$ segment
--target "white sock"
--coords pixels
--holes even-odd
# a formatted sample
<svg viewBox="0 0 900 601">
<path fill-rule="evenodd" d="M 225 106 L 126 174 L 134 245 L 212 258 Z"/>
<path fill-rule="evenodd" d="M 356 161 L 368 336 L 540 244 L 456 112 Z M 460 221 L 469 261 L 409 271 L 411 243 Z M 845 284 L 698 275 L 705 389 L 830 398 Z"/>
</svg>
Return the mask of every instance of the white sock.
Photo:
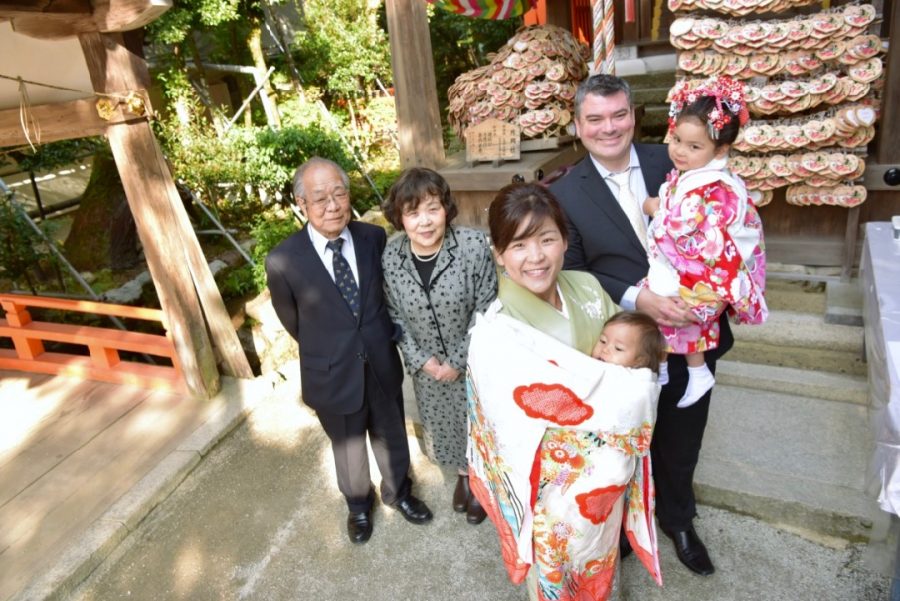
<svg viewBox="0 0 900 601">
<path fill-rule="evenodd" d="M 667 384 L 669 380 L 668 372 L 668 368 L 667 361 L 659 362 L 658 384 L 662 386 Z"/>
<path fill-rule="evenodd" d="M 707 365 L 703 364 L 701 367 L 687 367 L 689 377 L 688 382 L 684 396 L 677 403 L 677 408 L 686 408 L 696 403 L 708 391 L 714 386 L 715 380 Z"/>
</svg>

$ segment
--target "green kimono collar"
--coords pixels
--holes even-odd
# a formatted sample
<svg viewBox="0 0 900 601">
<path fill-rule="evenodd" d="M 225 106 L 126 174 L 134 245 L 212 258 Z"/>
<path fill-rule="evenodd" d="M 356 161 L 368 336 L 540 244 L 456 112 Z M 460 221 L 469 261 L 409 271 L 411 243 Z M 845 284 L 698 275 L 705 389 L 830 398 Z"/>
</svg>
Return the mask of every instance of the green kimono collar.
<svg viewBox="0 0 900 601">
<path fill-rule="evenodd" d="M 602 326 L 609 314 L 605 315 L 600 319 L 588 315 L 583 308 L 586 304 L 597 300 L 595 296 L 586 294 L 583 286 L 577 286 L 575 280 L 576 273 L 563 271 L 558 276 L 557 282 L 565 303 L 569 318 L 565 317 L 551 305 L 516 283 L 504 274 L 499 279 L 498 297 L 502 304 L 502 312 L 535 328 L 569 346 L 589 355 L 599 337 Z"/>
</svg>

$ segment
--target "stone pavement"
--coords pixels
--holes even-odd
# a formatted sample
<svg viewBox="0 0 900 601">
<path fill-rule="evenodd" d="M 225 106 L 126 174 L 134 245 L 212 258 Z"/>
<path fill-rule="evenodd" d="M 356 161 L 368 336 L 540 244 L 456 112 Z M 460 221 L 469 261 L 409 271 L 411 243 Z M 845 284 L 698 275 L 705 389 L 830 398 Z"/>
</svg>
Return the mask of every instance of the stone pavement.
<svg viewBox="0 0 900 601">
<path fill-rule="evenodd" d="M 496 535 L 489 522 L 473 527 L 449 507 L 455 477 L 426 462 L 411 436 L 417 493 L 435 510 L 435 521 L 425 526 L 411 526 L 389 508 L 377 505 L 374 535 L 367 545 L 353 546 L 347 541 L 344 526 L 346 509 L 336 489 L 328 443 L 313 415 L 296 401 L 299 388 L 296 373 L 257 406 L 246 421 L 224 438 L 163 502 L 145 518 L 78 590 L 62 596 L 83 601 L 183 599 L 258 599 L 262 600 L 343 599 L 436 601 L 465 599 L 525 601 L 525 591 L 508 583 L 500 561 Z M 820 601 L 849 599 L 867 601 L 887 598 L 890 580 L 871 571 L 864 560 L 865 545 L 829 548 L 777 529 L 758 520 L 703 506 L 696 526 L 708 544 L 719 571 L 710 578 L 695 577 L 678 563 L 668 539 L 661 540 L 664 587 L 658 589 L 633 557 L 623 562 L 621 599 L 716 601 L 729 600 Z"/>
</svg>

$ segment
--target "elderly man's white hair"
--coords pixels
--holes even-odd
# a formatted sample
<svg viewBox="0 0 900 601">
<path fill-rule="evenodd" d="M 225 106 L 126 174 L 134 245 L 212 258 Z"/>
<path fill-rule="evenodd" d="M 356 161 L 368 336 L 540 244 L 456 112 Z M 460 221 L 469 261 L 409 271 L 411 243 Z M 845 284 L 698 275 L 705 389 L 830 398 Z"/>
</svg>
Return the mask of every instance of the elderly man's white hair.
<svg viewBox="0 0 900 601">
<path fill-rule="evenodd" d="M 342 167 L 332 160 L 321 157 L 315 156 L 309 159 L 298 167 L 293 178 L 293 191 L 295 199 L 305 198 L 303 186 L 303 177 L 306 171 L 310 168 L 317 165 L 328 165 L 334 168 L 338 172 L 345 187 L 349 187 L 349 177 Z"/>
</svg>

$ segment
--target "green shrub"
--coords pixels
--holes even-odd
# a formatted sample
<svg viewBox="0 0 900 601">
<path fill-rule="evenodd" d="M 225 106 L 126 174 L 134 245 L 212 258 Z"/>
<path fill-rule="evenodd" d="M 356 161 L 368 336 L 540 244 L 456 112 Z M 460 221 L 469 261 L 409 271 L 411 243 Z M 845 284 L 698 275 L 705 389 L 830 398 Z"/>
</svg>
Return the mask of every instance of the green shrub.
<svg viewBox="0 0 900 601">
<path fill-rule="evenodd" d="M 255 244 L 251 252 L 252 257 L 256 263 L 252 270 L 252 279 L 256 292 L 260 292 L 266 288 L 265 259 L 272 249 L 289 236 L 297 231 L 298 225 L 296 220 L 291 213 L 279 214 L 270 215 L 260 215 L 255 221 L 251 231 Z"/>
</svg>

